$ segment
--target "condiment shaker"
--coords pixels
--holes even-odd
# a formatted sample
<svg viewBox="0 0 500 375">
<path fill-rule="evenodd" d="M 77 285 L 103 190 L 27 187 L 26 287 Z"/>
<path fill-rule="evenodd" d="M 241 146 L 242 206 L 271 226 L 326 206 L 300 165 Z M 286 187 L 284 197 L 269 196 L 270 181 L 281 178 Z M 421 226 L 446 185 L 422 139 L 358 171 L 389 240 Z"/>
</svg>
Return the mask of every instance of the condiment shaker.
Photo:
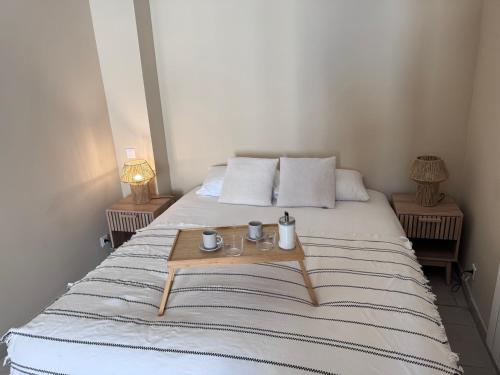
<svg viewBox="0 0 500 375">
<path fill-rule="evenodd" d="M 286 250 L 291 250 L 295 248 L 295 219 L 289 216 L 288 212 L 285 212 L 285 215 L 279 219 L 279 248 Z"/>
</svg>

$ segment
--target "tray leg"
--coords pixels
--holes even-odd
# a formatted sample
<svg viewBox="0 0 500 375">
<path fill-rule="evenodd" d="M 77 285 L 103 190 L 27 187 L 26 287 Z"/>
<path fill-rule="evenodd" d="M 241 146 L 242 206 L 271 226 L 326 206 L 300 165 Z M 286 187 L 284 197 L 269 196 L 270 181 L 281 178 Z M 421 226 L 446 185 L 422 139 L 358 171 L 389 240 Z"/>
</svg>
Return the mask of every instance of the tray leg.
<svg viewBox="0 0 500 375">
<path fill-rule="evenodd" d="M 162 316 L 164 313 L 168 298 L 171 287 L 172 286 L 175 275 L 175 269 L 171 268 L 169 271 L 168 276 L 166 280 L 164 289 L 159 309 L 159 316 Z"/>
<path fill-rule="evenodd" d="M 306 286 L 308 290 L 309 295 L 314 306 L 318 306 L 318 303 L 317 298 L 310 279 L 305 267 L 303 260 L 299 260 L 298 262 L 300 266 L 305 283 Z"/>
</svg>

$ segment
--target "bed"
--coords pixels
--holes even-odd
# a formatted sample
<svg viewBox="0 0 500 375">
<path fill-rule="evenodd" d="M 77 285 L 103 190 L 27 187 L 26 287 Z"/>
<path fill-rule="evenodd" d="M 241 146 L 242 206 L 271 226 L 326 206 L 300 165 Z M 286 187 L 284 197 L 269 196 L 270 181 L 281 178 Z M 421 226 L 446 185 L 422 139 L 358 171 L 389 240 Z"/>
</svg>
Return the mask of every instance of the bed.
<svg viewBox="0 0 500 375">
<path fill-rule="evenodd" d="M 282 215 L 282 209 L 275 207 L 257 207 L 219 204 L 215 198 L 197 196 L 192 190 L 149 226 L 143 229 L 25 326 L 11 329 L 2 339 L 8 344 L 8 356 L 12 374 L 319 374 L 462 374 L 457 355 L 451 352 L 430 288 L 397 219 L 383 194 L 370 190 L 369 202 L 338 202 L 335 209 L 299 208 L 289 210 L 297 221 L 297 230 L 306 254 L 306 265 L 319 300 L 319 307 L 312 306 L 296 263 L 281 263 L 186 269 L 177 274 L 165 316 L 158 316 L 158 307 L 166 274 L 166 261 L 178 228 L 243 224 L 254 218 L 272 224 Z"/>
</svg>

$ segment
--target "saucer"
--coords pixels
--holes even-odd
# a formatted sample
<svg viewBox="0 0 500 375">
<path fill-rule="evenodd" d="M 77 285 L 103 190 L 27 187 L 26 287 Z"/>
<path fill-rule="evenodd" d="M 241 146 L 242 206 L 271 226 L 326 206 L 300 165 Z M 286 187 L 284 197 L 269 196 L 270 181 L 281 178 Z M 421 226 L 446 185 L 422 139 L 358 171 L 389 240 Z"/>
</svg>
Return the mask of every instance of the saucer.
<svg viewBox="0 0 500 375">
<path fill-rule="evenodd" d="M 207 249 L 203 246 L 203 243 L 200 244 L 199 247 L 200 250 L 206 252 L 213 252 L 219 250 L 223 247 L 223 241 L 219 241 L 218 240 L 217 245 L 215 248 Z"/>
<path fill-rule="evenodd" d="M 249 237 L 249 236 L 248 232 L 245 236 L 245 239 L 251 242 L 256 242 L 263 239 L 263 237 L 264 239 L 266 235 L 264 232 L 263 234 L 260 238 L 256 238 L 254 239 Z"/>
</svg>

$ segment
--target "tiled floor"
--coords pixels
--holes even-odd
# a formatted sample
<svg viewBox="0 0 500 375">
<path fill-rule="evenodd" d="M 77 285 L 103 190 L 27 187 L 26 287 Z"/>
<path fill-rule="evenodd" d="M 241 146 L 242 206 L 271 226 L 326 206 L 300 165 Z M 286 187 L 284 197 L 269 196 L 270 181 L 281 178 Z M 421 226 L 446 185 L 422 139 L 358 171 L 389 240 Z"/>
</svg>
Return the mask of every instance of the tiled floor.
<svg viewBox="0 0 500 375">
<path fill-rule="evenodd" d="M 465 375 L 497 375 L 495 367 L 489 355 L 485 345 L 480 335 L 468 306 L 465 296 L 462 289 L 454 293 L 450 287 L 446 285 L 444 277 L 444 270 L 439 268 L 425 267 L 424 271 L 431 283 L 432 288 L 437 297 L 437 305 L 445 327 L 446 331 L 452 350 L 459 354 L 461 363 L 464 368 Z"/>
<path fill-rule="evenodd" d="M 450 287 L 445 284 L 443 269 L 429 268 L 425 268 L 424 271 L 430 280 L 434 292 L 437 296 L 437 303 L 450 343 L 452 350 L 460 355 L 461 361 L 465 371 L 465 375 L 498 375 L 484 343 L 481 338 L 472 316 L 468 308 L 468 304 L 461 288 L 458 292 L 452 292 Z M 0 362 L 0 375 L 7 375 L 8 371 L 6 367 L 2 367 Z M 3 358 L 3 347 L 0 347 L 0 358 Z"/>
</svg>

